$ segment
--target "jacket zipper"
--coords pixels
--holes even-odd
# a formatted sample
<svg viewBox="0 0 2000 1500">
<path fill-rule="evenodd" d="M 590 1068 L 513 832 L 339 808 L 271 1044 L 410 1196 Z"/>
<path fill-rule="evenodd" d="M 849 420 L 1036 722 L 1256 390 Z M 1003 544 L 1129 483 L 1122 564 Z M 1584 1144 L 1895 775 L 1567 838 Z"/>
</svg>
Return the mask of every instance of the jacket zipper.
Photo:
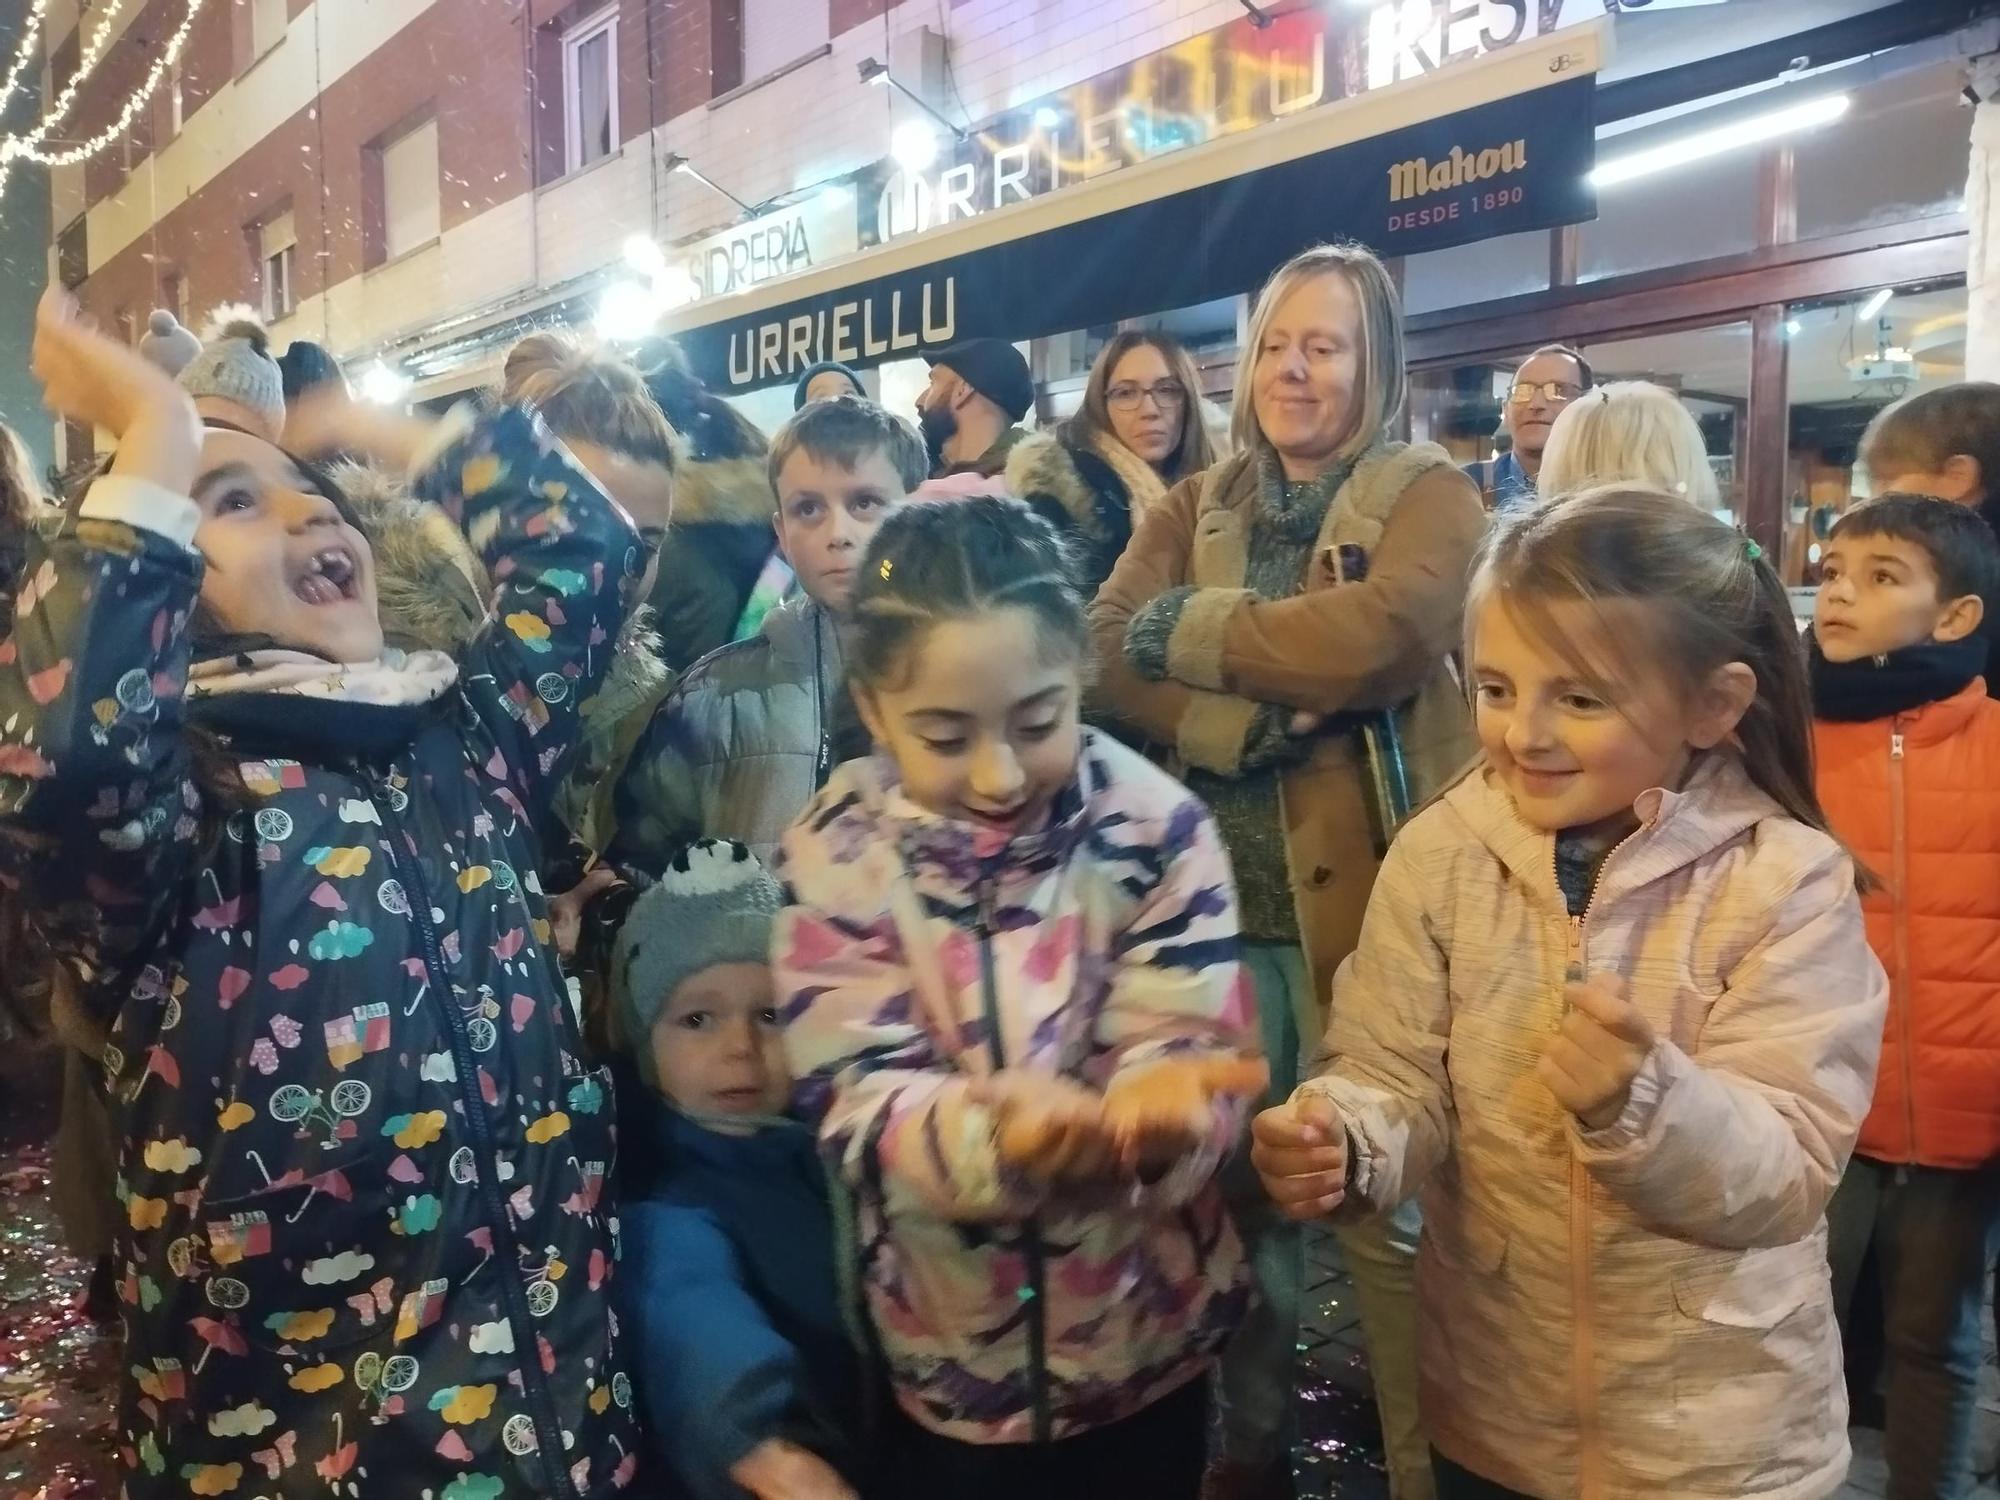
<svg viewBox="0 0 2000 1500">
<path fill-rule="evenodd" d="M 1917 1152 L 1910 1005 L 1911 998 L 1907 892 L 1908 869 L 1907 842 L 1905 742 L 1899 718 L 1892 726 L 1890 742 L 1890 772 L 1892 832 L 1892 908 L 1896 1006 L 1901 1037 L 1900 1058 L 1906 1126 L 1906 1160 L 1919 1161 Z"/>
<path fill-rule="evenodd" d="M 478 1065 L 470 1043 L 467 1023 L 450 984 L 431 915 L 432 905 L 419 860 L 403 858 L 409 839 L 382 778 L 369 775 L 370 797 L 384 823 L 390 863 L 404 884 L 432 995 L 447 1018 L 460 1101 L 473 1139 L 478 1166 L 478 1189 L 496 1244 L 497 1273 L 516 1349 L 517 1363 L 546 1474 L 545 1480 L 563 1500 L 582 1500 L 564 1461 L 563 1430 L 536 1351 L 537 1334 L 520 1277 L 519 1241 L 499 1186 L 498 1161 L 484 1099 L 477 1085 Z"/>
<path fill-rule="evenodd" d="M 822 618 L 816 607 L 814 613 L 814 693 L 815 723 L 818 745 L 815 763 L 814 786 L 815 793 L 824 787 L 831 769 L 830 762 L 831 747 L 828 729 L 823 670 Z"/>
<path fill-rule="evenodd" d="M 1033 1442 L 1040 1444 L 1051 1442 L 1052 1432 L 1046 1349 L 1046 1257 L 1037 1217 L 1030 1215 L 1023 1227 L 1020 1242 L 1027 1280 L 1019 1296 L 1025 1304 Z M 993 951 L 993 907 L 994 873 L 983 875 L 978 898 L 978 932 L 981 962 L 982 1004 L 995 1071 L 1008 1065 L 1000 1021 L 996 960 Z"/>
<path fill-rule="evenodd" d="M 1573 1379 L 1579 1438 L 1579 1493 L 1583 1500 L 1594 1500 L 1605 1493 L 1599 1437 L 1599 1414 L 1594 1372 L 1594 1270 L 1592 1246 L 1593 1182 L 1579 1155 L 1570 1152 L 1570 1250 L 1573 1305 L 1576 1329 L 1573 1345 Z M 1567 917 L 1566 982 L 1581 982 L 1586 978 L 1584 927 L 1611 858 L 1643 829 L 1643 824 L 1607 851 L 1599 863 L 1581 912 Z"/>
</svg>

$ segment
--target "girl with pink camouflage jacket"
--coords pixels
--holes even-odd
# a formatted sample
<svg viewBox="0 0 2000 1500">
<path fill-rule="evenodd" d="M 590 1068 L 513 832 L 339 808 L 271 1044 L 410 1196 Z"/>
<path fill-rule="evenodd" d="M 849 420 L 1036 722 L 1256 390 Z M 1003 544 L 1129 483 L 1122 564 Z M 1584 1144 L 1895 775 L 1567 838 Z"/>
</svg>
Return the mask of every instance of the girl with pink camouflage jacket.
<svg viewBox="0 0 2000 1500">
<path fill-rule="evenodd" d="M 1195 1497 L 1204 1463 L 1206 1370 L 1247 1305 L 1240 1255 L 1214 1182 L 1264 1070 L 1240 1054 L 1252 1035 L 1227 858 L 1202 804 L 1156 768 L 1078 723 L 1087 645 L 1085 617 L 1056 534 L 1017 501 L 913 503 L 883 523 L 856 582 L 850 673 L 878 754 L 840 769 L 782 843 L 786 896 L 773 959 L 800 1101 L 858 1207 L 860 1271 L 899 1411 L 884 1469 L 899 1495 Z"/>
</svg>

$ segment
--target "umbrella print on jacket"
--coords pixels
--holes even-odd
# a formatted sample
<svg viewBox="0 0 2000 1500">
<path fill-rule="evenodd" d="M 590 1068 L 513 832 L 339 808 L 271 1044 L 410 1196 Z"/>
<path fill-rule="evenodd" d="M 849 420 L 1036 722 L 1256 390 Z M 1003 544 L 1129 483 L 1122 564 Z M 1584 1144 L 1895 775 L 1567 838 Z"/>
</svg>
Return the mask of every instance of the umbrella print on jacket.
<svg viewBox="0 0 2000 1500">
<path fill-rule="evenodd" d="M 203 1341 L 205 1346 L 194 1366 L 194 1372 L 199 1375 L 212 1353 L 218 1348 L 233 1356 L 245 1356 L 248 1352 L 247 1343 L 232 1320 L 226 1321 L 203 1316 L 198 1316 L 190 1320 L 190 1327 Z"/>
<path fill-rule="evenodd" d="M 334 1414 L 335 1433 L 333 1450 L 315 1463 L 315 1471 L 320 1478 L 331 1483 L 344 1477 L 354 1465 L 358 1456 L 358 1444 L 354 1442 L 343 1442 L 342 1413 L 336 1410 Z"/>
</svg>

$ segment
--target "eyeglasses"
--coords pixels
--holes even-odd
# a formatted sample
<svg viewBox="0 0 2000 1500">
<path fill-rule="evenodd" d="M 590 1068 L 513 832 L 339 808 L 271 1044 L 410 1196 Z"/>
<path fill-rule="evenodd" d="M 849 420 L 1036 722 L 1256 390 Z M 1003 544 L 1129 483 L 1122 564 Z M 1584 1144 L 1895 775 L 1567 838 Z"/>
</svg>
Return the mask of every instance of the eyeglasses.
<svg viewBox="0 0 2000 1500">
<path fill-rule="evenodd" d="M 1532 403 L 1538 395 L 1550 403 L 1565 403 L 1577 399 L 1583 392 L 1581 387 L 1563 382 L 1550 381 L 1536 384 L 1528 383 L 1517 383 L 1511 387 L 1508 398 L 1509 402 L 1516 405 L 1526 405 Z"/>
<path fill-rule="evenodd" d="M 1121 383 L 1110 387 L 1105 394 L 1108 407 L 1124 411 L 1137 410 L 1148 396 L 1162 410 L 1178 410 L 1185 404 L 1187 393 L 1179 381 L 1162 381 L 1149 386 L 1132 383 Z"/>
</svg>

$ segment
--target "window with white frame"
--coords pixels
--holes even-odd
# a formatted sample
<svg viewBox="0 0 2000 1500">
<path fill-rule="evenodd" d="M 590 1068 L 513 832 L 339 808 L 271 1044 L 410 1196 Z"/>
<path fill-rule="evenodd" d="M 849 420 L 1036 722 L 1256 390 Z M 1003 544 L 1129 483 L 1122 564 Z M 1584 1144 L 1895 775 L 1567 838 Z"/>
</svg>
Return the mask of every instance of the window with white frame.
<svg viewBox="0 0 2000 1500">
<path fill-rule="evenodd" d="M 828 43 L 830 35 L 829 0 L 743 0 L 742 16 L 744 60 L 743 81 L 751 84 L 776 72 Z"/>
<path fill-rule="evenodd" d="M 617 8 L 615 4 L 568 29 L 563 36 L 565 170 L 571 173 L 610 156 L 619 144 L 617 85 Z"/>
<path fill-rule="evenodd" d="M 290 315 L 296 305 L 295 269 L 296 239 L 293 213 L 288 210 L 259 226 L 258 233 L 262 276 L 263 313 L 267 322 L 276 322 Z"/>
<path fill-rule="evenodd" d="M 439 239 L 441 227 L 439 179 L 438 126 L 433 118 L 381 148 L 384 260 L 391 260 Z"/>
<path fill-rule="evenodd" d="M 288 24 L 288 0 L 252 0 L 251 24 L 252 58 L 260 57 L 278 43 L 284 35 Z"/>
</svg>

